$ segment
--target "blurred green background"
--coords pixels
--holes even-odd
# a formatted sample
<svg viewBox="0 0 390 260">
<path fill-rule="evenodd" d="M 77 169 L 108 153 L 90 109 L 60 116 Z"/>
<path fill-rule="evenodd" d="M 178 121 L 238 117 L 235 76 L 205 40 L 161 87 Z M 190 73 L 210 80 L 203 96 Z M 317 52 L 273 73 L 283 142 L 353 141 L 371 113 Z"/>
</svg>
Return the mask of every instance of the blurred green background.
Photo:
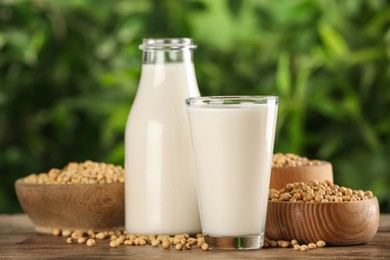
<svg viewBox="0 0 390 260">
<path fill-rule="evenodd" d="M 140 74 L 142 52 L 137 48 L 144 37 L 192 37 L 198 46 L 194 54 L 197 79 L 202 95 L 249 95 L 270 94 L 280 96 L 280 103 L 275 152 L 290 152 L 311 158 L 327 160 L 333 163 L 336 183 L 357 189 L 370 189 L 379 198 L 382 212 L 390 212 L 390 2 L 383 0 L 293 0 L 263 1 L 211 0 L 165 1 L 139 0 L 109 1 L 82 0 L 22 1 L 0 0 L 0 213 L 21 212 L 14 190 L 14 180 L 33 172 L 44 172 L 53 167 L 63 167 L 68 161 L 83 161 L 87 159 L 123 164 L 124 156 L 123 138 L 127 116 L 136 93 Z"/>
</svg>

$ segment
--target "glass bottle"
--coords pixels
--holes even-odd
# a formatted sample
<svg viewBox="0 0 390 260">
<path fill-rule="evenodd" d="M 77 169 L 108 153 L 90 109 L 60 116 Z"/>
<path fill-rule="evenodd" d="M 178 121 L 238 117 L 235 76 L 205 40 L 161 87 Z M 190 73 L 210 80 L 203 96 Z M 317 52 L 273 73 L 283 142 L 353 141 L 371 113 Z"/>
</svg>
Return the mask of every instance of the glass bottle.
<svg viewBox="0 0 390 260">
<path fill-rule="evenodd" d="M 201 231 L 197 197 L 195 173 L 190 134 L 184 98 L 200 96 L 196 79 L 192 57 L 192 52 L 195 47 L 191 38 L 163 38 L 161 39 L 144 39 L 140 47 L 143 51 L 143 62 L 140 82 L 136 96 L 127 121 L 125 137 L 125 168 L 126 172 L 125 191 L 125 222 L 126 228 L 130 233 L 153 234 L 161 234 L 196 233 Z"/>
</svg>

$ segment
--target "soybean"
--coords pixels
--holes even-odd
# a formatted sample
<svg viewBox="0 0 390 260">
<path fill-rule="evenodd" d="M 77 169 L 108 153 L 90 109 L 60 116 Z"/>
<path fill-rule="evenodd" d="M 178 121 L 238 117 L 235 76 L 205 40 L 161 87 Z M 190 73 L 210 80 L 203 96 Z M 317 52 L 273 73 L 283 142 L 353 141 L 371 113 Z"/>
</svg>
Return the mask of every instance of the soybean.
<svg viewBox="0 0 390 260">
<path fill-rule="evenodd" d="M 163 240 L 162 242 L 162 246 L 164 249 L 168 249 L 171 245 L 170 241 L 168 240 Z"/>
<path fill-rule="evenodd" d="M 316 246 L 320 248 L 323 247 L 325 247 L 326 243 L 324 242 L 326 241 L 320 240 L 316 242 Z"/>
<path fill-rule="evenodd" d="M 95 245 L 96 243 L 97 242 L 93 239 L 88 239 L 86 243 L 86 245 L 90 247 Z"/>
<path fill-rule="evenodd" d="M 308 250 L 308 246 L 306 245 L 301 245 L 300 248 L 301 251 L 304 252 Z"/>
<path fill-rule="evenodd" d="M 207 243 L 203 243 L 201 247 L 203 249 L 201 250 L 207 251 L 209 249 L 209 245 Z"/>
</svg>

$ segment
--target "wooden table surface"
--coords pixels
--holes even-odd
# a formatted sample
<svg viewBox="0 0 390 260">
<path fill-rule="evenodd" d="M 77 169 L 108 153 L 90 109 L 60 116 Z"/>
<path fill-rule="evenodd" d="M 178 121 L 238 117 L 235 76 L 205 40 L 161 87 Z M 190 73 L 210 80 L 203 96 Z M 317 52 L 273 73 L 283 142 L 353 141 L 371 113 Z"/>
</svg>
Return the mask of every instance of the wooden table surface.
<svg viewBox="0 0 390 260">
<path fill-rule="evenodd" d="M 197 248 L 190 250 L 177 251 L 173 248 L 166 250 L 160 247 L 156 248 L 149 246 L 121 246 L 117 248 L 110 248 L 108 244 L 108 240 L 98 241 L 95 247 L 88 247 L 84 244 L 78 244 L 68 245 L 63 237 L 56 237 L 49 235 L 42 235 L 35 233 L 33 225 L 26 215 L 0 215 L 0 259 L 251 259 L 258 258 L 281 259 L 305 258 L 316 259 L 390 259 L 390 214 L 381 215 L 379 230 L 374 239 L 365 245 L 337 247 L 327 247 L 306 252 L 297 252 L 290 248 L 271 248 L 248 251 L 203 251 Z"/>
</svg>

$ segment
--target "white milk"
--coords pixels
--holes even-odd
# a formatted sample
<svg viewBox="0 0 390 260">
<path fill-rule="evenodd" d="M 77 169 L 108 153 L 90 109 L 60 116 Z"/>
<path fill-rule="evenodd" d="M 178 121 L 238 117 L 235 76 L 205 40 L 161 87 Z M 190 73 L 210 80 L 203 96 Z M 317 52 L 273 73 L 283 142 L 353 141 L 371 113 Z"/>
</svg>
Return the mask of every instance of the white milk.
<svg viewBox="0 0 390 260">
<path fill-rule="evenodd" d="M 127 122 L 125 139 L 126 147 L 125 155 L 126 159 L 125 164 L 126 175 L 125 188 L 125 216 L 126 228 L 129 232 L 147 234 L 163 234 L 196 233 L 201 231 L 196 192 L 196 184 L 192 149 L 186 109 L 184 99 L 191 96 L 199 96 L 194 70 L 192 63 L 178 63 L 174 64 L 143 64 L 139 88 Z"/>
<path fill-rule="evenodd" d="M 258 235 L 264 233 L 266 217 L 271 161 L 276 120 L 277 106 L 262 104 L 251 105 L 240 104 L 246 108 L 188 108 L 195 157 L 197 174 L 197 180 L 201 219 L 203 233 L 213 236 L 237 236 Z"/>
</svg>

